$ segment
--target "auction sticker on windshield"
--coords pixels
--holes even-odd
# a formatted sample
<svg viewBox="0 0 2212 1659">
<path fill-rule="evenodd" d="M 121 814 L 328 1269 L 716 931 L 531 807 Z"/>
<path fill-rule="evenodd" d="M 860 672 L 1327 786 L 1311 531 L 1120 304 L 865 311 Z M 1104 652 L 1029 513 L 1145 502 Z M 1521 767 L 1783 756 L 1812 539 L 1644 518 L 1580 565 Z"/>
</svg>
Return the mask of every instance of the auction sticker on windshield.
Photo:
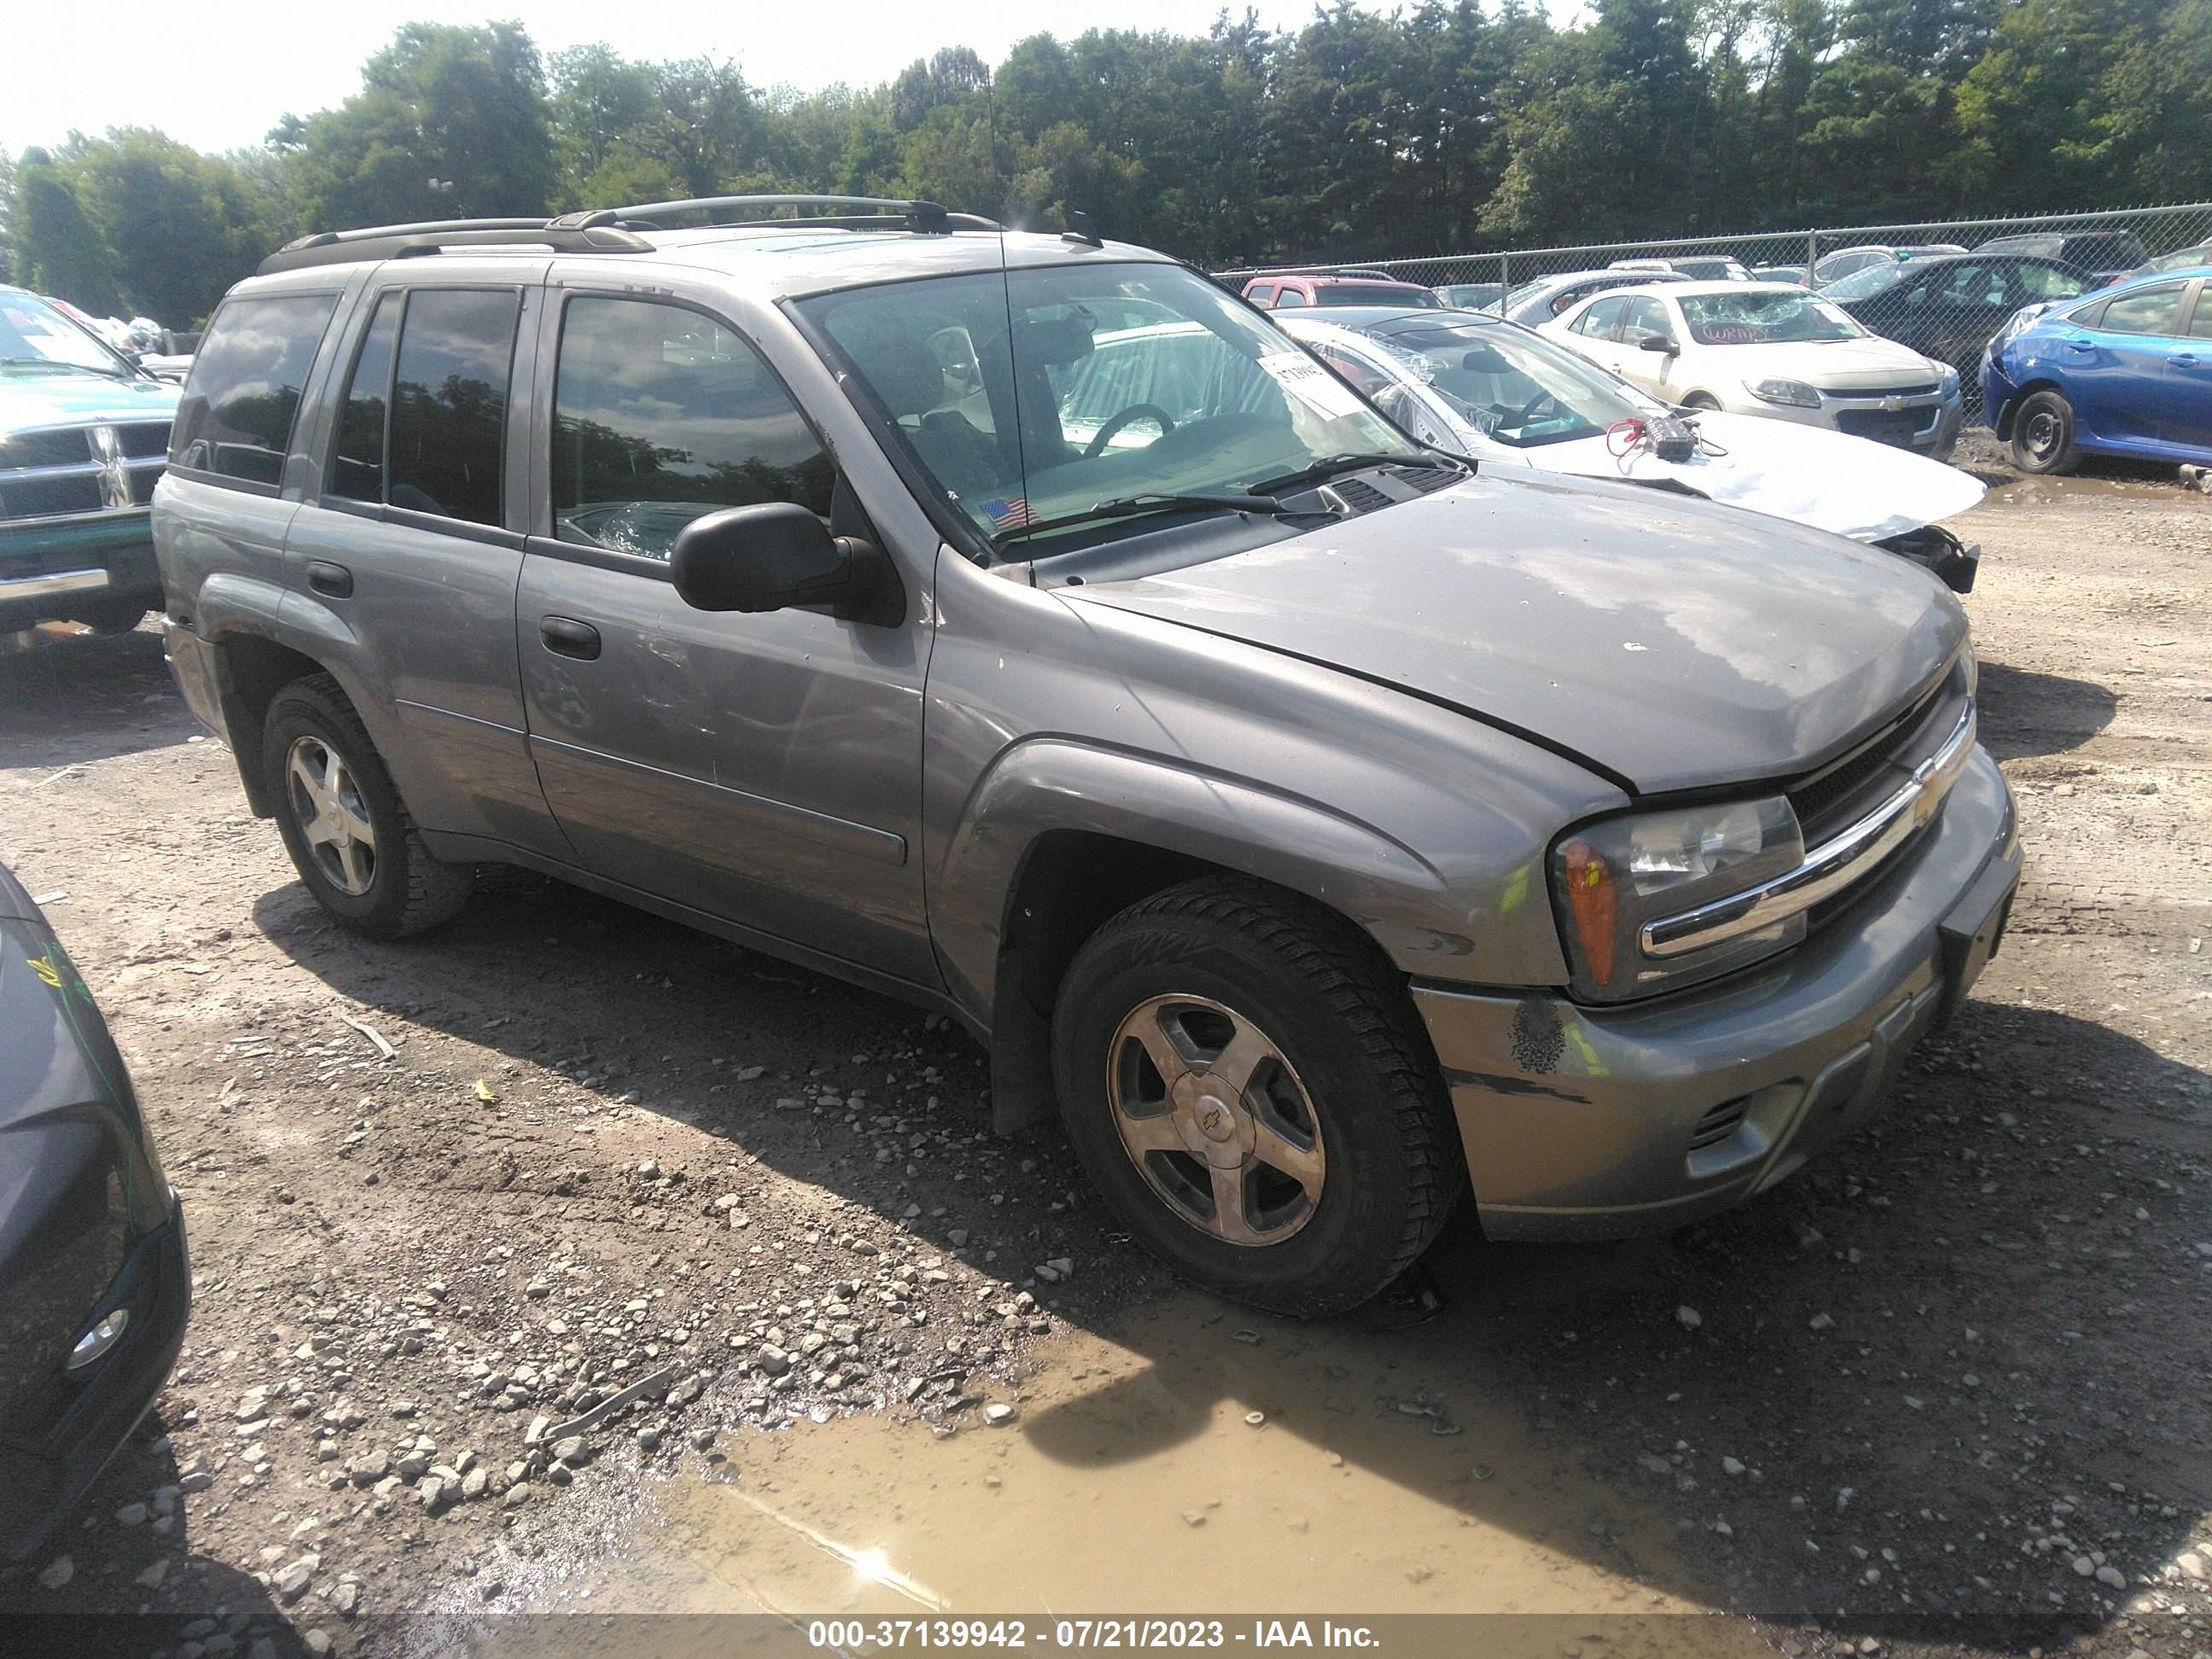
<svg viewBox="0 0 2212 1659">
<path fill-rule="evenodd" d="M 1315 361 L 1298 351 L 1264 355 L 1257 360 L 1258 367 L 1307 408 L 1328 420 L 1364 413 L 1364 406 L 1348 387 Z"/>
</svg>

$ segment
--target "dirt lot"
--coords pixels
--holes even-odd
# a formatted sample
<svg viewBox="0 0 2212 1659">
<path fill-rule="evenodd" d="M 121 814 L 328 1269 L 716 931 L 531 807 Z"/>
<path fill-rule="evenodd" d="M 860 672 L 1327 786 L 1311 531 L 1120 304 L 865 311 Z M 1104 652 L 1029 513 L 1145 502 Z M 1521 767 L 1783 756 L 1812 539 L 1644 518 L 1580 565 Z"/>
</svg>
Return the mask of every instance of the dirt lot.
<svg viewBox="0 0 2212 1659">
<path fill-rule="evenodd" d="M 31 1615 L 149 1613 L 100 1631 L 135 1652 L 434 1651 L 486 1610 L 1471 1611 L 1559 1615 L 1532 1650 L 1635 1650 L 1594 1615 L 1741 1614 L 1634 1626 L 1646 1643 L 1808 1653 L 1906 1646 L 2188 1656 L 2212 1652 L 2212 500 L 2139 477 L 2022 483 L 2000 483 L 1960 527 L 1986 554 L 1972 610 L 1983 665 L 1984 732 L 2020 793 L 2029 869 L 2006 945 L 1949 1035 L 1924 1049 L 1893 1114 L 1800 1179 L 1735 1214 L 1668 1239 L 1585 1250 L 1492 1248 L 1457 1225 L 1425 1264 L 1440 1312 L 1409 1296 L 1339 1326 L 1304 1328 L 1228 1310 L 1177 1285 L 1109 1229 L 1055 1133 L 997 1141 L 983 1130 L 981 1054 L 941 1021 L 531 877 L 495 878 L 454 925 L 403 946 L 370 946 L 327 925 L 170 688 L 155 635 L 59 640 L 0 660 L 0 854 L 41 896 L 116 1027 L 188 1215 L 198 1298 L 185 1357 L 154 1418 L 39 1561 L 0 1589 L 0 1616 L 40 1651 L 85 1636 Z"/>
</svg>

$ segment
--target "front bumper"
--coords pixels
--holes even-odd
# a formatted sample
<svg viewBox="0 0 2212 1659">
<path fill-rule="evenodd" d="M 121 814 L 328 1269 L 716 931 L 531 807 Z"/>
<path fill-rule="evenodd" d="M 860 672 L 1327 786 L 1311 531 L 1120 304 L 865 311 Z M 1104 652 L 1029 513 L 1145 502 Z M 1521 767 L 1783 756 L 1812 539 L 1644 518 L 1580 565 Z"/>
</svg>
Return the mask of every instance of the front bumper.
<svg viewBox="0 0 2212 1659">
<path fill-rule="evenodd" d="M 1946 395 L 1936 392 L 1899 397 L 1860 397 L 1846 392 L 1820 391 L 1820 403 L 1817 408 L 1766 403 L 1747 395 L 1744 409 L 1748 412 L 1819 426 L 1943 459 L 1954 453 L 1964 420 L 1963 386 Z"/>
<path fill-rule="evenodd" d="M 1553 990 L 1499 996 L 1418 985 L 1414 993 L 1449 1086 L 1479 1212 L 1490 1237 L 1523 1239 L 1597 1238 L 1668 1230 L 1729 1206 L 1778 1182 L 1876 1112 L 1915 1044 L 1962 995 L 2001 938 L 2021 865 L 2010 791 L 1986 751 L 1977 749 L 1935 821 L 1830 922 L 1772 965 L 1638 1007 L 1581 1007 Z"/>
<path fill-rule="evenodd" d="M 88 611 L 104 612 L 132 606 L 143 611 L 159 607 L 164 597 L 147 511 L 140 509 L 64 519 L 0 521 L 0 634 L 30 627 L 40 622 L 83 617 Z"/>
<path fill-rule="evenodd" d="M 21 1562 L 35 1552 L 54 1526 L 82 1498 L 148 1412 L 168 1378 L 180 1349 L 190 1310 L 191 1279 L 181 1204 L 172 1193 L 167 1223 L 140 1238 L 94 1315 L 128 1306 L 131 1321 L 113 1347 L 70 1382 L 62 1407 L 48 1421 L 0 1424 L 0 1563 Z"/>
</svg>

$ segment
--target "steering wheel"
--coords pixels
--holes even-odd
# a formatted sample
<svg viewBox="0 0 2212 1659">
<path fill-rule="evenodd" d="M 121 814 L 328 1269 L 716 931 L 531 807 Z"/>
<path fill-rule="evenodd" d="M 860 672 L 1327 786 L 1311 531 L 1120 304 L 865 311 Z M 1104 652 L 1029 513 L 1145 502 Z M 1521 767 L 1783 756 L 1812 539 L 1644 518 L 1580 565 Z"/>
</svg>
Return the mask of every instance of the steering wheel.
<svg viewBox="0 0 2212 1659">
<path fill-rule="evenodd" d="M 1516 428 L 1525 428 L 1534 420 L 1537 410 L 1547 404 L 1557 404 L 1554 395 L 1549 389 L 1540 389 L 1520 410 L 1516 422 Z"/>
<path fill-rule="evenodd" d="M 1140 419 L 1150 418 L 1160 427 L 1163 438 L 1175 430 L 1176 422 L 1169 413 L 1154 404 L 1144 403 L 1123 410 L 1110 418 L 1098 431 L 1084 451 L 1085 459 L 1095 459 L 1103 453 L 1112 440 L 1127 426 Z"/>
</svg>

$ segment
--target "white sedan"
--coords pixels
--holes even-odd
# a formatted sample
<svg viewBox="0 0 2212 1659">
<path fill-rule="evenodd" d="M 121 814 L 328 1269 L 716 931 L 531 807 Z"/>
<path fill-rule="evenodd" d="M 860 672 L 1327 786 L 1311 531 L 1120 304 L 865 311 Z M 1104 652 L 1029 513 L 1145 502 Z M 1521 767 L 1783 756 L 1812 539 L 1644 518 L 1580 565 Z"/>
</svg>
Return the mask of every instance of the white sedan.
<svg viewBox="0 0 2212 1659">
<path fill-rule="evenodd" d="M 1800 287 L 1781 283 L 1705 283 L 1614 291 L 1569 308 L 1541 328 L 1596 364 L 1675 404 L 1780 419 L 1821 427 L 1944 459 L 1954 448 L 1964 412 L 1957 371 L 1870 331 L 1826 300 Z"/>
<path fill-rule="evenodd" d="M 1922 564 L 1960 592 L 1972 588 L 1976 556 L 1936 524 L 1978 504 L 1985 488 L 1966 472 L 1906 451 L 1829 432 L 1706 410 L 1681 422 L 1677 411 L 1530 330 L 1490 315 L 1468 313 L 1326 310 L 1273 318 L 1418 440 L 1496 465 L 1633 481 L 1677 489 L 1883 546 Z"/>
</svg>

